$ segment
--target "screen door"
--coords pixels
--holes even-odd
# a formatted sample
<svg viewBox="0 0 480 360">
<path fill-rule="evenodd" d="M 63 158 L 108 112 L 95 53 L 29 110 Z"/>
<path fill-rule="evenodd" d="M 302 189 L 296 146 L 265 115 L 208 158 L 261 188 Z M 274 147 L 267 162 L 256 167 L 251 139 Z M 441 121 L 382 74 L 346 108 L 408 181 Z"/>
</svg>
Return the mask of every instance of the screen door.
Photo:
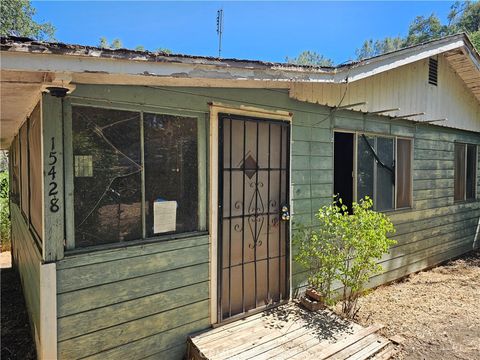
<svg viewBox="0 0 480 360">
<path fill-rule="evenodd" d="M 289 297 L 288 241 L 289 221 L 289 158 L 290 128 L 289 123 L 278 121 L 243 117 L 234 115 L 220 114 L 219 119 L 219 253 L 219 293 L 218 305 L 220 322 L 235 315 L 242 316 L 253 310 L 280 303 Z"/>
</svg>

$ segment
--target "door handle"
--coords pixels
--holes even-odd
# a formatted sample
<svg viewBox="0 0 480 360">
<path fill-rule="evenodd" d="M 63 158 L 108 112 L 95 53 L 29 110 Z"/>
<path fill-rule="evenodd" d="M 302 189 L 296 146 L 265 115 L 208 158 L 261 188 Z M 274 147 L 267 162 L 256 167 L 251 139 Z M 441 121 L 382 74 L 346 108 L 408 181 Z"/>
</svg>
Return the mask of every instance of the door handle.
<svg viewBox="0 0 480 360">
<path fill-rule="evenodd" d="M 284 221 L 289 221 L 290 219 L 290 215 L 289 208 L 285 205 L 283 205 L 281 211 L 281 220 Z"/>
</svg>

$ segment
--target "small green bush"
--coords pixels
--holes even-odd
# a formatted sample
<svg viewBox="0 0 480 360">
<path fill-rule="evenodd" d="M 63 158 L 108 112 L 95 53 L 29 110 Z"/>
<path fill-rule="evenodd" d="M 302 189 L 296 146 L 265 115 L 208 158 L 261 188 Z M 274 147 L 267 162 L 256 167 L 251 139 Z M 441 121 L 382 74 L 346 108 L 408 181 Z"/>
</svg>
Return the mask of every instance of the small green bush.
<svg viewBox="0 0 480 360">
<path fill-rule="evenodd" d="M 1 251 L 9 251 L 11 247 L 10 232 L 10 225 L 9 202 L 9 176 L 8 171 L 0 171 L 0 229 Z"/>
<path fill-rule="evenodd" d="M 358 310 L 358 298 L 365 293 L 365 287 L 370 277 L 382 271 L 381 266 L 377 264 L 377 260 L 396 242 L 387 237 L 395 232 L 393 225 L 386 215 L 372 210 L 373 202 L 367 197 L 354 204 L 350 215 L 341 199 L 336 199 L 330 205 L 322 207 L 316 215 L 317 222 L 310 228 L 300 227 L 293 237 L 296 252 L 294 260 L 308 270 L 308 286 L 319 292 L 327 305 L 333 305 L 338 297 L 334 292 L 333 287 L 334 281 L 339 281 L 343 286 L 343 297 L 342 312 L 348 317 L 353 318 Z"/>
</svg>

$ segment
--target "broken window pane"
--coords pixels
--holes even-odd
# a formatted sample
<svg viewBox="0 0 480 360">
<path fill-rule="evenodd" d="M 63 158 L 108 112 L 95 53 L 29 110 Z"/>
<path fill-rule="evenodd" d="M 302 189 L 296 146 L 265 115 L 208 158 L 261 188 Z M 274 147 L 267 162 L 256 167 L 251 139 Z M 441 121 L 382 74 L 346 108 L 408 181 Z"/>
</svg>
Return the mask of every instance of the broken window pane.
<svg viewBox="0 0 480 360">
<path fill-rule="evenodd" d="M 393 169 L 394 163 L 394 142 L 393 138 L 377 137 L 377 145 L 376 152 L 379 159 L 385 167 L 377 163 L 376 198 L 376 210 L 382 211 L 392 209 L 394 206 L 394 176 L 395 174 Z"/>
<path fill-rule="evenodd" d="M 144 113 L 144 141 L 145 191 L 146 233 L 148 237 L 167 232 L 187 232 L 197 230 L 198 226 L 198 169 L 197 136 L 197 118 Z"/>
<path fill-rule="evenodd" d="M 367 196 L 373 199 L 374 180 L 374 157 L 370 149 L 369 144 L 374 148 L 374 139 L 375 138 L 361 135 L 360 134 L 358 142 L 358 156 L 357 179 L 357 197 L 358 201 L 366 196 Z"/>
<path fill-rule="evenodd" d="M 140 142 L 140 114 L 134 112 L 79 106 L 72 106 L 73 153 L 73 161 L 80 160 L 80 168 L 74 177 L 75 247 L 82 247 L 107 243 L 138 239 L 142 238 L 141 195 L 141 171 L 142 173 Z"/>
</svg>

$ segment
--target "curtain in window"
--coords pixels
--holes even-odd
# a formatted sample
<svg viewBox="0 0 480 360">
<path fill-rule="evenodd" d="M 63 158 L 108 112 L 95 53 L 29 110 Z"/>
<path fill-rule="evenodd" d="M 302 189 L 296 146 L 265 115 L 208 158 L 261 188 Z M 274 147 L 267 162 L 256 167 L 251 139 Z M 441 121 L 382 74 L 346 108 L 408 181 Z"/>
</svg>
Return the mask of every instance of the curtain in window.
<svg viewBox="0 0 480 360">
<path fill-rule="evenodd" d="M 392 209 L 394 208 L 394 182 L 395 178 L 394 169 L 394 138 L 389 138 L 377 137 L 377 150 L 376 148 L 377 155 L 380 161 L 384 166 L 377 162 L 376 199 L 376 209 L 380 211 Z"/>
<path fill-rule="evenodd" d="M 466 181 L 466 199 L 474 199 L 476 195 L 476 175 L 477 159 L 476 152 L 477 154 L 477 149 L 476 145 L 469 144 L 467 147 L 467 158 Z"/>
</svg>

